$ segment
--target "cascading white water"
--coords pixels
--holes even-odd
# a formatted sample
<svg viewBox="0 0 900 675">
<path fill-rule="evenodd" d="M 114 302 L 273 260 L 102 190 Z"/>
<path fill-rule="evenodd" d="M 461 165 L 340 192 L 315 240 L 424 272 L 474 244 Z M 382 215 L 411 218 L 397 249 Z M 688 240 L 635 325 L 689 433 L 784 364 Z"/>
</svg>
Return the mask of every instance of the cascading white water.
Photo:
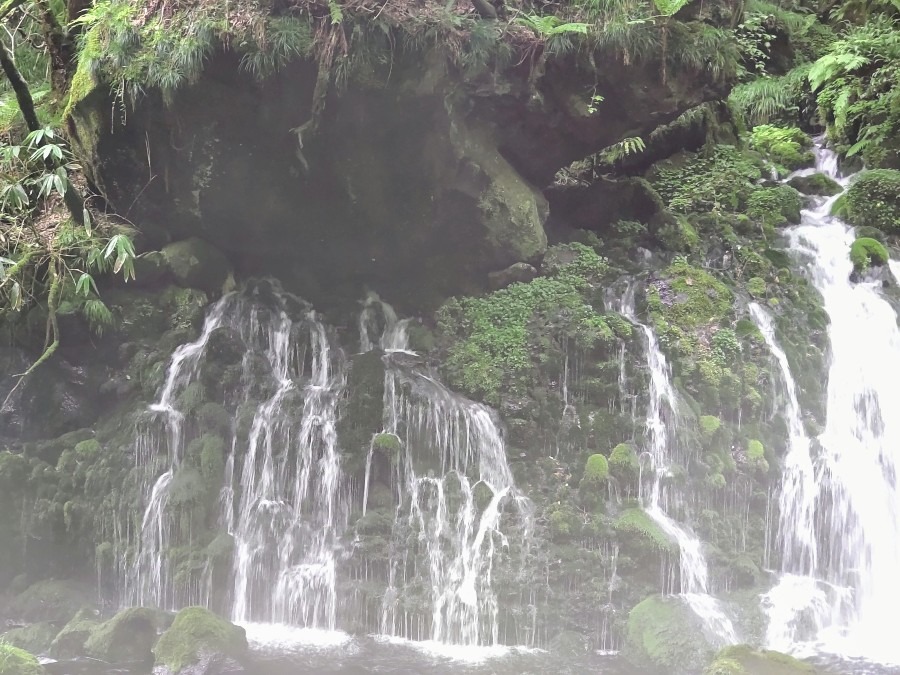
<svg viewBox="0 0 900 675">
<path fill-rule="evenodd" d="M 144 485 L 144 513 L 134 561 L 126 578 L 129 603 L 174 609 L 191 604 L 208 604 L 210 582 L 187 584 L 172 567 L 172 548 L 191 543 L 176 540 L 179 512 L 170 503 L 170 493 L 178 477 L 184 455 L 186 416 L 179 409 L 179 397 L 201 377 L 202 363 L 212 335 L 221 327 L 237 336 L 246 350 L 242 366 L 241 391 L 233 392 L 235 409 L 251 409 L 253 418 L 243 446 L 236 433 L 231 440 L 223 491 L 221 523 L 234 539 L 233 618 L 238 621 L 282 622 L 311 627 L 334 628 L 336 607 L 334 550 L 349 514 L 349 492 L 342 479 L 336 439 L 337 400 L 345 381 L 344 359 L 315 313 L 305 303 L 283 292 L 276 284 L 265 282 L 242 292 L 225 295 L 208 312 L 200 338 L 179 348 L 172 357 L 159 401 L 150 406 L 150 417 L 138 434 L 136 457 Z M 168 458 L 162 467 L 156 460 L 159 456 Z M 258 402 L 260 391 L 271 392 Z"/>
<path fill-rule="evenodd" d="M 235 296 L 227 295 L 214 305 L 207 316 L 200 336 L 194 341 L 178 347 L 172 356 L 158 401 L 150 405 L 147 412 L 138 425 L 135 454 L 140 479 L 144 485 L 144 511 L 133 560 L 123 560 L 124 596 L 130 604 L 174 609 L 187 604 L 206 604 L 206 593 L 176 591 L 170 557 L 167 552 L 174 524 L 168 510 L 169 495 L 175 471 L 182 460 L 184 415 L 176 409 L 176 397 L 184 390 L 194 377 L 211 334 L 226 322 L 227 317 L 234 312 Z"/>
<path fill-rule="evenodd" d="M 680 505 L 680 496 L 665 483 L 677 461 L 672 425 L 677 416 L 678 403 L 677 396 L 671 381 L 669 366 L 652 329 L 637 319 L 634 307 L 633 289 L 629 288 L 622 301 L 620 311 L 643 333 L 646 343 L 646 357 L 650 378 L 646 419 L 646 452 L 650 459 L 649 480 L 641 480 L 639 499 L 645 511 L 679 547 L 679 575 L 669 579 L 663 591 L 668 594 L 679 594 L 702 621 L 709 637 L 722 644 L 734 644 L 739 641 L 733 624 L 718 602 L 710 593 L 708 565 L 702 549 L 702 541 L 685 525 L 680 524 L 668 515 L 672 508 Z"/>
<path fill-rule="evenodd" d="M 493 411 L 452 392 L 411 362 L 406 337 L 406 322 L 398 322 L 392 308 L 379 302 L 385 323 L 380 343 L 385 352 L 384 433 L 393 435 L 400 443 L 399 455 L 393 460 L 393 487 L 398 502 L 389 570 L 389 586 L 382 605 L 381 633 L 465 645 L 493 645 L 498 643 L 498 602 L 491 582 L 498 548 L 507 548 L 509 528 L 516 527 L 518 541 L 527 542 L 531 528 L 531 503 L 517 491 L 507 459 L 501 427 Z M 403 587 L 423 586 L 430 599 L 430 612 L 405 611 L 400 602 Z M 365 492 L 367 496 L 374 446 L 367 459 Z M 361 336 L 362 347 L 374 345 L 374 340 Z M 421 625 L 422 614 L 430 614 L 430 626 Z M 372 326 L 371 318 L 360 320 L 361 327 Z M 514 522 L 507 526 L 500 525 L 506 515 Z"/>
<path fill-rule="evenodd" d="M 309 332 L 308 343 L 312 355 L 310 372 L 303 373 L 305 340 L 298 339 L 295 324 L 282 307 L 261 317 L 255 308 L 249 313 L 249 338 L 264 336 L 261 344 L 278 385 L 274 395 L 258 407 L 251 426 L 248 446 L 238 479 L 240 498 L 236 506 L 235 541 L 235 579 L 233 619 L 238 622 L 265 621 L 328 629 L 336 627 L 336 545 L 349 517 L 349 496 L 342 479 L 336 429 L 338 397 L 346 382 L 342 352 L 331 345 L 327 330 L 311 309 L 305 317 Z"/>
<path fill-rule="evenodd" d="M 789 451 L 787 473 L 782 487 L 779 538 L 783 577 L 766 598 L 769 609 L 769 638 L 773 647 L 797 650 L 803 641 L 820 650 L 900 664 L 900 646 L 893 631 L 893 618 L 900 603 L 900 504 L 896 454 L 900 444 L 900 420 L 892 412 L 900 402 L 900 335 L 896 312 L 882 295 L 878 282 L 851 282 L 850 246 L 855 238 L 852 227 L 829 215 L 832 198 L 803 211 L 801 224 L 788 231 L 791 249 L 805 262 L 829 316 L 830 361 L 827 390 L 827 422 L 818 440 L 822 450 L 810 458 L 815 480 L 809 480 L 807 460 L 798 456 L 803 452 L 802 440 Z M 819 147 L 817 169 L 835 176 L 833 154 Z"/>
</svg>

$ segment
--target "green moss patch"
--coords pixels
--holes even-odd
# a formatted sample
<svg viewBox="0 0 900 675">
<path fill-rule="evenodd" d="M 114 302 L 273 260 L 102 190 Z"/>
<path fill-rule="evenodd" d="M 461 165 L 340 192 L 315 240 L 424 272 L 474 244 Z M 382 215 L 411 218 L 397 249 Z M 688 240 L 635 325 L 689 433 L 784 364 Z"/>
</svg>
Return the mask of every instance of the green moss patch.
<svg viewBox="0 0 900 675">
<path fill-rule="evenodd" d="M 153 650 L 156 664 L 165 666 L 176 673 L 196 662 L 204 652 L 220 653 L 239 659 L 246 654 L 248 646 L 244 629 L 234 625 L 203 608 L 191 607 L 182 610 L 178 613 L 172 625 L 161 637 Z"/>
<path fill-rule="evenodd" d="M 608 461 L 609 470 L 612 475 L 620 480 L 636 480 L 639 474 L 640 466 L 638 457 L 634 449 L 630 444 L 624 443 L 620 443 L 613 448 Z"/>
<path fill-rule="evenodd" d="M 667 552 L 675 552 L 677 548 L 676 544 L 671 540 L 643 509 L 636 508 L 624 510 L 614 523 L 614 529 L 619 535 L 629 538 L 638 538 L 658 551 Z"/>
<path fill-rule="evenodd" d="M 583 481 L 594 484 L 602 484 L 609 478 L 609 467 L 607 459 L 603 454 L 593 454 L 587 460 L 584 472 Z"/>
<path fill-rule="evenodd" d="M 888 233 L 900 232 L 900 170 L 881 169 L 863 172 L 847 191 L 845 203 L 841 212 L 850 223 L 857 226 L 873 227 Z"/>
<path fill-rule="evenodd" d="M 704 671 L 704 675 L 801 675 L 815 672 L 815 668 L 811 665 L 788 655 L 779 652 L 755 649 L 747 645 L 736 645 L 727 647 L 718 653 L 712 664 Z"/>
<path fill-rule="evenodd" d="M 492 403 L 498 403 L 501 391 L 524 394 L 530 382 L 536 380 L 539 352 L 547 350 L 547 340 L 571 340 L 580 347 L 589 348 L 600 342 L 612 341 L 614 336 L 605 316 L 594 309 L 591 296 L 608 270 L 607 262 L 585 245 L 574 243 L 555 247 L 548 252 L 542 276 L 527 283 L 518 283 L 480 298 L 468 297 L 451 299 L 438 312 L 438 326 L 447 350 L 444 366 L 448 383 L 470 395 Z"/>
<path fill-rule="evenodd" d="M 796 190 L 804 194 L 813 195 L 832 196 L 841 192 L 842 188 L 839 184 L 827 175 L 820 173 L 815 173 L 807 176 L 796 176 L 788 181 L 788 184 Z"/>
<path fill-rule="evenodd" d="M 850 253 L 850 258 L 853 264 L 854 270 L 858 272 L 864 272 L 872 266 L 879 266 L 887 263 L 889 259 L 889 254 L 887 248 L 881 243 L 875 239 L 867 237 L 858 237 L 851 246 Z"/>
</svg>

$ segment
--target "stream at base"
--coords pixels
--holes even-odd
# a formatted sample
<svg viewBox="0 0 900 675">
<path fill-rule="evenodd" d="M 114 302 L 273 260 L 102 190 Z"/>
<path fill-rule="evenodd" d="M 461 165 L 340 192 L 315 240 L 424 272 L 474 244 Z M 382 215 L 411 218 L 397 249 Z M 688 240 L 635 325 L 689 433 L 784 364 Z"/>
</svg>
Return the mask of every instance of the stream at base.
<svg viewBox="0 0 900 675">
<path fill-rule="evenodd" d="M 269 625 L 249 626 L 248 633 L 253 652 L 245 675 L 360 675 L 364 673 L 407 675 L 548 675 L 646 675 L 646 671 L 635 667 L 618 655 L 595 653 L 573 656 L 515 647 L 459 647 L 430 642 L 416 642 L 378 635 L 355 637 L 340 632 Z M 896 667 L 874 664 L 863 661 L 834 657 L 814 659 L 817 675 L 898 675 Z M 113 668 L 90 662 L 49 664 L 47 670 L 49 675 L 152 675 L 151 667 Z"/>
</svg>

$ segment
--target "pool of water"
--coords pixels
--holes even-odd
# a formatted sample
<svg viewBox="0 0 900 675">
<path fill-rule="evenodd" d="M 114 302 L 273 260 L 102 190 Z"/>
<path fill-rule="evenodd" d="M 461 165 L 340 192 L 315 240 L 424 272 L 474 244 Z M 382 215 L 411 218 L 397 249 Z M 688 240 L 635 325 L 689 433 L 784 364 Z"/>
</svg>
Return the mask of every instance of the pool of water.
<svg viewBox="0 0 900 675">
<path fill-rule="evenodd" d="M 490 648 L 463 648 L 425 642 L 411 642 L 378 636 L 354 637 L 342 633 L 269 626 L 248 626 L 248 635 L 253 654 L 248 668 L 250 675 L 354 675 L 368 673 L 459 675 L 646 675 L 644 670 L 635 668 L 615 654 L 590 654 L 578 656 L 564 656 L 540 650 L 502 647 Z M 900 667 L 875 664 L 863 660 L 829 656 L 812 657 L 821 675 L 899 675 Z M 150 667 L 113 668 L 97 662 L 84 662 L 47 664 L 50 675 L 151 675 Z"/>
</svg>

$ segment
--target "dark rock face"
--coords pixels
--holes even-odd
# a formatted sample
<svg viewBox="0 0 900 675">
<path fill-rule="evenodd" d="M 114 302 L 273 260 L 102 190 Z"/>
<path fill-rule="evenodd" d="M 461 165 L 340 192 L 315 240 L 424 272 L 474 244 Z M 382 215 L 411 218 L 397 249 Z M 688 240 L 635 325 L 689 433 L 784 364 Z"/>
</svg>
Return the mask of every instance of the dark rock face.
<svg viewBox="0 0 900 675">
<path fill-rule="evenodd" d="M 312 64 L 300 61 L 262 84 L 242 74 L 233 54 L 214 57 L 200 83 L 179 92 L 169 108 L 153 95 L 144 100 L 123 125 L 109 118 L 111 108 L 104 91 L 95 91 L 75 113 L 76 145 L 92 181 L 119 211 L 128 210 L 150 248 L 189 236 L 200 237 L 223 250 L 241 274 L 278 273 L 286 285 L 318 304 L 336 298 L 358 298 L 363 285 L 394 290 L 393 298 L 402 308 L 434 308 L 448 295 L 484 288 L 487 273 L 518 263 L 538 261 L 546 246 L 547 203 L 541 191 L 558 169 L 629 134 L 646 133 L 718 92 L 705 84 L 684 89 L 675 76 L 664 86 L 655 67 L 610 63 L 600 72 L 585 72 L 572 62 L 548 63 L 546 73 L 534 83 L 525 67 L 469 80 L 448 73 L 429 56 L 392 58 L 392 68 L 329 99 L 317 133 L 298 138 L 297 131 L 307 119 L 316 77 Z M 607 95 L 602 116 L 589 109 L 583 93 L 592 88 Z M 428 281 L 410 286 L 409 277 Z"/>
</svg>

